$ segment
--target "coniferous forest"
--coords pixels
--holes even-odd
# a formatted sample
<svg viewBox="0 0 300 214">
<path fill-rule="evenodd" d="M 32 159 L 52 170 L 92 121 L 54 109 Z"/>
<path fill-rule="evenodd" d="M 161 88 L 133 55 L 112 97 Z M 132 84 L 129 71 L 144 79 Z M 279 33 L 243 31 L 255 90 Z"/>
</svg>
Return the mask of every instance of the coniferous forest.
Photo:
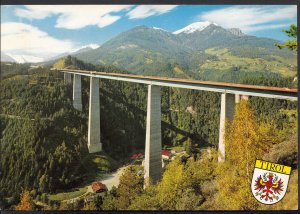
<svg viewBox="0 0 300 214">
<path fill-rule="evenodd" d="M 259 211 L 270 210 L 299 211 L 298 148 L 298 77 L 297 6 L 294 2 L 286 5 L 200 5 L 181 4 L 151 5 L 124 5 L 104 4 L 100 3 L 91 5 L 1 5 L 0 111 L 0 211 L 128 211 L 134 210 L 159 211 Z"/>
<path fill-rule="evenodd" d="M 64 83 L 62 73 L 50 70 L 51 66 L 47 66 L 32 68 L 28 65 L 1 63 L 1 121 L 0 127 L 1 139 L 0 172 L 0 204 L 3 209 L 32 209 L 43 210 L 47 209 L 72 210 L 205 210 L 231 210 L 270 209 L 255 200 L 249 188 L 248 175 L 245 170 L 249 163 L 243 157 L 247 154 L 252 162 L 258 158 L 293 166 L 289 189 L 284 199 L 271 209 L 297 209 L 298 174 L 297 165 L 297 103 L 290 101 L 250 97 L 249 101 L 241 101 L 236 107 L 236 113 L 232 122 L 227 124 L 225 142 L 229 149 L 224 164 L 217 164 L 217 150 L 220 107 L 220 94 L 209 92 L 171 88 L 162 88 L 162 135 L 163 149 L 181 147 L 186 151 L 186 155 L 176 158 L 165 166 L 162 181 L 143 190 L 143 175 L 138 172 L 142 169 L 140 163 L 128 166 L 120 178 L 120 184 L 107 192 L 104 197 L 97 196 L 88 201 L 81 199 L 73 203 L 67 203 L 54 197 L 61 193 L 80 188 L 93 180 L 99 172 L 110 172 L 125 164 L 129 164 L 131 154 L 144 151 L 147 87 L 143 85 L 107 80 L 100 80 L 101 120 L 101 140 L 103 144 L 103 152 L 98 156 L 87 153 L 87 127 L 89 84 L 89 79 L 84 77 L 82 81 L 83 95 L 83 111 L 79 112 L 72 106 L 72 86 Z M 236 81 L 240 83 L 286 87 L 294 87 L 291 79 L 274 75 L 249 77 L 240 75 Z M 88 64 L 69 56 L 57 62 L 54 66 L 72 66 L 81 69 L 121 73 L 129 73 L 114 67 Z M 251 136 L 245 135 L 247 127 L 251 127 Z M 253 171 L 253 165 L 248 170 Z"/>
</svg>

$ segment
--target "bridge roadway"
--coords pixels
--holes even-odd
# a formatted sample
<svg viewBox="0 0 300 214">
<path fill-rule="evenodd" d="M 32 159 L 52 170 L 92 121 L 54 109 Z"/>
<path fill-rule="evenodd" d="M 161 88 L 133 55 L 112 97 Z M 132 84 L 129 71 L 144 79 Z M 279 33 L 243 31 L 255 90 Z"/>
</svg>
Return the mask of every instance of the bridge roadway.
<svg viewBox="0 0 300 214">
<path fill-rule="evenodd" d="M 122 81 L 161 86 L 183 88 L 223 93 L 236 94 L 240 94 L 248 96 L 255 96 L 269 98 L 273 98 L 297 101 L 297 89 L 274 87 L 260 86 L 240 84 L 227 83 L 219 82 L 205 81 L 185 79 L 162 77 L 147 76 L 127 74 L 113 73 L 90 71 L 67 69 L 59 69 L 63 72 L 85 76 Z"/>
<path fill-rule="evenodd" d="M 221 101 L 218 150 L 219 150 L 219 161 L 224 161 L 225 157 L 225 144 L 224 140 L 225 130 L 225 119 L 233 120 L 235 104 L 240 102 L 241 98 L 247 100 L 248 96 L 252 96 L 290 100 L 297 101 L 297 89 L 271 87 L 248 85 L 216 82 L 160 77 L 146 76 L 126 74 L 112 73 L 66 69 L 60 69 L 64 74 L 65 84 L 71 84 L 73 74 L 73 107 L 82 112 L 82 101 L 81 76 L 85 76 L 90 77 L 89 115 L 88 130 L 88 148 L 90 153 L 102 151 L 101 135 L 100 128 L 100 110 L 99 79 L 106 79 L 146 84 L 148 85 L 147 110 L 145 149 L 144 174 L 145 180 L 143 185 L 147 186 L 151 180 L 154 184 L 161 179 L 162 167 L 161 151 L 162 147 L 161 120 L 161 86 L 182 88 L 215 92 L 221 93 Z"/>
</svg>

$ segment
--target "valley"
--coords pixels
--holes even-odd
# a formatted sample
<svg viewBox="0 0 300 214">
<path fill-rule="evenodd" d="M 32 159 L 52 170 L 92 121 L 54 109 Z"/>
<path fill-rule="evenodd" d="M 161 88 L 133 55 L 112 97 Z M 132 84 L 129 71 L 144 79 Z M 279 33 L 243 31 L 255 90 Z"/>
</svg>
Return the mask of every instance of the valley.
<svg viewBox="0 0 300 214">
<path fill-rule="evenodd" d="M 90 209 L 110 210 L 115 209 L 121 210 L 130 205 L 130 209 L 177 209 L 174 204 L 165 204 L 170 190 L 177 191 L 171 187 L 173 182 L 178 182 L 191 188 L 198 184 L 202 191 L 197 193 L 185 193 L 202 200 L 192 205 L 191 209 L 218 209 L 211 197 L 220 190 L 214 182 L 222 182 L 223 173 L 212 171 L 216 166 L 216 151 L 218 139 L 219 109 L 220 98 L 216 93 L 170 88 L 163 88 L 162 93 L 162 141 L 164 150 L 173 149 L 186 154 L 166 163 L 161 183 L 152 187 L 146 191 L 142 190 L 143 179 L 141 162 L 133 163 L 121 173 L 115 170 L 131 162 L 130 157 L 136 153 L 143 153 L 145 134 L 146 106 L 142 100 L 146 100 L 146 87 L 138 84 L 121 83 L 103 79 L 100 86 L 101 94 L 101 130 L 105 154 L 88 155 L 86 144 L 89 84 L 88 78 L 83 78 L 83 110 L 82 115 L 72 107 L 71 86 L 63 84 L 63 76 L 47 67 L 31 68 L 27 65 L 1 63 L 2 69 L 16 71 L 5 77 L 1 85 L 1 115 L 16 115 L 25 118 L 34 118 L 34 120 L 18 120 L 14 117 L 1 116 L 1 143 L 6 146 L 1 148 L 5 155 L 1 157 L 1 170 L 10 174 L 4 174 L 4 178 L 15 178 L 1 180 L 0 186 L 6 198 L 2 203 L 8 208 L 19 200 L 20 189 L 15 189 L 16 185 L 26 186 L 34 199 L 36 209 L 58 209 L 62 210 L 85 209 L 92 204 L 99 206 Z M 253 114 L 257 119 L 256 127 L 264 127 L 256 134 L 271 143 L 266 153 L 256 147 L 257 151 L 270 160 L 280 156 L 283 164 L 294 164 L 298 161 L 294 156 L 295 134 L 296 102 L 252 97 L 248 100 L 254 110 Z M 122 73 L 128 73 L 128 71 L 115 68 L 88 64 L 70 56 L 58 61 L 54 66 L 66 67 L 71 66 L 94 70 Z M 101 180 L 110 190 L 104 194 L 87 193 L 92 182 Z M 265 82 L 285 87 L 291 78 L 283 76 L 279 79 L 268 76 Z M 208 49 L 207 54 L 229 57 L 227 50 Z M 274 152 L 279 145 L 286 145 L 290 150 Z M 19 151 L 19 161 L 15 162 L 13 153 Z M 293 201 L 293 191 L 286 199 Z M 293 181 L 298 169 L 293 168 Z M 252 79 L 254 84 L 266 84 Z M 13 162 L 14 170 L 7 169 Z M 22 171 L 25 162 L 27 171 Z M 172 196 L 178 199 L 183 201 L 182 197 Z M 184 202 L 176 201 L 182 207 Z M 273 127 L 273 120 L 276 125 L 275 131 Z M 49 123 L 42 119 L 49 118 Z M 174 173 L 178 174 L 179 178 L 174 177 Z M 253 206 L 258 207 L 252 199 Z M 241 75 L 240 83 L 244 81 Z M 274 145 L 270 142 L 280 142 Z M 26 177 L 25 181 L 19 176 Z M 145 201 L 144 197 L 151 197 Z M 34 150 L 40 151 L 37 155 Z M 210 185 L 213 189 L 207 190 Z M 286 159 L 287 156 L 295 158 Z M 146 201 L 150 204 L 142 204 Z M 152 203 L 157 204 L 153 208 Z M 194 174 L 191 178 L 189 173 Z"/>
<path fill-rule="evenodd" d="M 96 102 L 92 101 L 92 78 L 85 76 L 80 76 L 80 87 L 76 88 L 74 79 L 69 82 L 60 70 L 64 68 L 112 73 L 116 75 L 131 74 L 199 80 L 285 88 L 296 90 L 298 86 L 297 71 L 297 51 L 276 48 L 277 40 L 248 35 L 238 28 L 226 28 L 213 22 L 205 21 L 193 23 L 172 32 L 159 28 L 142 25 L 135 26 L 109 39 L 102 44 L 85 45 L 49 58 L 1 52 L 0 99 L 0 208 L 6 210 L 118 210 L 266 210 L 270 209 L 279 210 L 298 209 L 298 120 L 298 101 L 251 96 L 234 103 L 232 119 L 222 119 L 222 107 L 224 113 L 224 97 L 231 93 L 207 91 L 172 87 L 161 87 L 159 95 L 161 116 L 158 121 L 161 126 L 161 154 L 155 153 L 163 159 L 161 177 L 157 182 L 145 181 L 145 161 L 147 120 L 149 95 L 147 85 L 134 82 L 126 82 L 101 78 L 95 90 L 100 101 L 97 110 L 102 113 L 98 123 L 102 150 L 91 154 L 89 149 L 90 135 L 89 118 L 98 118 L 99 114 L 90 115 L 90 106 Z M 256 158 L 291 166 L 289 188 L 284 199 L 271 207 L 258 202 L 253 196 L 249 187 Z M 220 161 L 220 134 L 221 120 L 224 127 L 223 141 L 226 148 L 226 160 Z M 80 92 L 80 110 L 74 106 L 75 90 Z"/>
</svg>

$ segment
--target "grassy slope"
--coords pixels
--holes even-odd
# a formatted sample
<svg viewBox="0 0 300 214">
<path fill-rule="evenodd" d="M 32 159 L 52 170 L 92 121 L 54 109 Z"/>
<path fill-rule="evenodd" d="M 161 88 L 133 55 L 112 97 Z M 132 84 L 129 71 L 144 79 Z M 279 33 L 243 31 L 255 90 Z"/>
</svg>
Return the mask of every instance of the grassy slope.
<svg viewBox="0 0 300 214">
<path fill-rule="evenodd" d="M 232 55 L 227 48 L 221 49 L 213 48 L 205 49 L 205 53 L 215 56 L 219 59 L 217 60 L 207 60 L 204 64 L 200 66 L 200 70 L 213 69 L 217 71 L 222 72 L 238 67 L 242 71 L 269 71 L 281 74 L 286 77 L 294 76 L 297 74 L 297 70 L 295 68 L 296 62 L 292 60 L 285 59 L 281 57 L 277 56 L 273 56 L 273 59 L 267 60 L 260 58 L 254 58 L 240 57 Z"/>
<path fill-rule="evenodd" d="M 71 189 L 71 190 L 67 192 L 63 192 L 54 194 L 49 194 L 48 197 L 50 200 L 56 201 L 59 201 L 71 199 L 79 196 L 84 194 L 87 190 L 87 189 L 86 185 L 85 187 Z"/>
</svg>

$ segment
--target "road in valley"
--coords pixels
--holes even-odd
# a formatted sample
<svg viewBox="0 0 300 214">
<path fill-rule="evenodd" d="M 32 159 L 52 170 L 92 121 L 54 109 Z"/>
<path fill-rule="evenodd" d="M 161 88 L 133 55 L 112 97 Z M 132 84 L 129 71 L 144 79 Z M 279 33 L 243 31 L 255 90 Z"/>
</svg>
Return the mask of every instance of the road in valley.
<svg viewBox="0 0 300 214">
<path fill-rule="evenodd" d="M 116 172 L 110 173 L 105 174 L 99 178 L 99 181 L 106 185 L 109 191 L 112 187 L 113 186 L 118 187 L 119 183 L 119 179 L 122 174 L 126 168 L 128 166 L 124 166 L 120 168 L 119 168 Z"/>
</svg>

